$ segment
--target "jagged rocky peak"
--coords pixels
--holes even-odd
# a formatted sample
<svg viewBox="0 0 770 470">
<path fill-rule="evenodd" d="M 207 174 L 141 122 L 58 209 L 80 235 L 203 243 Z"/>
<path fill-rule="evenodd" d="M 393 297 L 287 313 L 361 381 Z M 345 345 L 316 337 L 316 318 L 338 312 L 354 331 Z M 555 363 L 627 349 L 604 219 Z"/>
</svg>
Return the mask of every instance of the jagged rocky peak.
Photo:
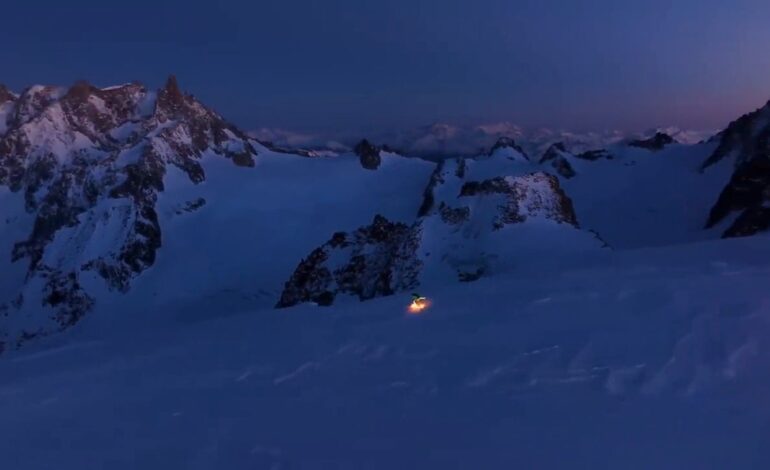
<svg viewBox="0 0 770 470">
<path fill-rule="evenodd" d="M 192 100 L 192 97 L 186 97 L 180 89 L 176 76 L 172 74 L 168 78 L 164 87 L 159 90 L 156 105 L 156 114 L 162 121 L 176 117 L 175 115 L 182 113 Z"/>
<path fill-rule="evenodd" d="M 164 177 L 171 165 L 186 173 L 190 184 L 202 183 L 206 177 L 201 161 L 204 155 L 224 157 L 239 166 L 254 167 L 257 153 L 251 141 L 245 134 L 189 95 L 183 94 L 173 76 L 159 92 L 153 94 L 137 83 L 99 89 L 83 80 L 66 89 L 39 85 L 26 89 L 13 103 L 0 138 L 0 184 L 24 195 L 24 207 L 32 220 L 25 235 L 15 240 L 9 257 L 28 266 L 23 278 L 18 279 L 21 292 L 17 298 L 0 298 L 0 336 L 9 345 L 19 345 L 22 339 L 50 334 L 74 324 L 92 308 L 94 301 L 80 278 L 95 272 L 109 289 L 122 292 L 130 289 L 133 279 L 153 265 L 163 240 L 161 224 L 157 209 L 158 194 L 164 190 Z M 105 226 L 118 228 L 111 245 L 82 235 Z M 34 330 L 13 330 L 8 326 L 28 317 L 39 318 Z"/>
<path fill-rule="evenodd" d="M 641 148 L 654 151 L 662 150 L 666 146 L 671 144 L 678 143 L 675 139 L 669 135 L 663 132 L 656 132 L 656 134 L 650 138 L 633 140 L 629 142 L 629 146 Z"/>
<path fill-rule="evenodd" d="M 523 148 L 517 144 L 513 138 L 507 137 L 500 137 L 487 153 L 487 155 L 491 156 L 499 150 L 504 149 L 511 149 L 519 153 L 523 157 L 528 160 L 529 158 Z"/>
<path fill-rule="evenodd" d="M 11 102 L 16 100 L 16 96 L 3 84 L 0 84 L 0 105 L 1 105 L 7 102 Z"/>
<path fill-rule="evenodd" d="M 740 117 L 717 136 L 719 144 L 702 166 L 702 170 L 728 158 L 734 159 L 734 173 L 713 206 L 706 224 L 706 228 L 712 228 L 724 220 L 731 214 L 738 214 L 733 222 L 723 233 L 723 237 L 747 236 L 770 230 L 770 101 L 764 107 Z"/>
<path fill-rule="evenodd" d="M 281 308 L 308 302 L 326 306 L 331 305 L 339 294 L 347 294 L 362 300 L 389 295 L 416 287 L 422 263 L 416 254 L 420 239 L 419 224 L 409 225 L 398 222 L 392 222 L 378 214 L 370 225 L 362 227 L 350 233 L 342 232 L 335 233 L 328 242 L 312 251 L 298 266 L 286 284 L 276 307 Z"/>
<path fill-rule="evenodd" d="M 770 153 L 770 100 L 765 106 L 742 116 L 729 124 L 727 128 L 714 137 L 719 143 L 716 149 L 702 165 L 702 170 L 728 157 L 734 157 L 736 167 L 745 162 L 758 158 L 767 158 Z"/>
<path fill-rule="evenodd" d="M 108 145 L 112 137 L 107 135 L 110 131 L 125 123 L 135 117 L 140 100 L 146 95 L 147 91 L 141 84 L 134 83 L 118 87 L 113 87 L 106 89 L 100 89 L 85 81 L 81 80 L 72 85 L 62 97 L 60 103 L 67 119 L 69 119 L 76 131 L 84 134 L 94 141 Z"/>
<path fill-rule="evenodd" d="M 557 142 L 550 145 L 541 158 L 539 163 L 543 163 L 552 160 L 556 158 L 562 154 L 568 152 L 563 142 Z"/>
<path fill-rule="evenodd" d="M 24 90 L 15 102 L 15 112 L 10 125 L 20 125 L 30 121 L 40 114 L 43 110 L 56 101 L 63 95 L 64 91 L 62 88 L 53 86 L 35 85 Z"/>
<path fill-rule="evenodd" d="M 568 153 L 565 146 L 562 142 L 558 142 L 551 145 L 544 153 L 540 160 L 540 164 L 549 164 L 557 173 L 566 178 L 572 178 L 577 174 L 572 165 L 568 159 Z"/>
<path fill-rule="evenodd" d="M 361 164 L 365 169 L 375 170 L 381 165 L 381 149 L 371 143 L 366 139 L 362 139 L 354 148 L 354 152 L 359 156 Z"/>
</svg>

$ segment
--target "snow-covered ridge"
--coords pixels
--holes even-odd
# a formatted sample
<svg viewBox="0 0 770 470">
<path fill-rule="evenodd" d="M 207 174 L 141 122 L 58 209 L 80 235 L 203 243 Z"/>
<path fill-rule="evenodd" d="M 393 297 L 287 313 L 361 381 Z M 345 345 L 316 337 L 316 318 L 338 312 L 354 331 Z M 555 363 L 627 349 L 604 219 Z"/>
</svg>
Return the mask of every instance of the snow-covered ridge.
<svg viewBox="0 0 770 470">
<path fill-rule="evenodd" d="M 84 273 L 95 272 L 111 290 L 126 291 L 133 278 L 152 265 L 162 239 L 156 208 L 157 193 L 164 189 L 164 176 L 171 165 L 184 172 L 191 183 L 201 183 L 206 177 L 200 161 L 205 155 L 219 155 L 241 166 L 254 166 L 255 144 L 236 128 L 180 90 L 174 77 L 170 77 L 165 87 L 155 93 L 136 83 L 100 89 L 81 81 L 68 88 L 35 85 L 17 96 L 4 92 L 4 131 L 0 136 L 0 185 L 23 195 L 25 212 L 34 219 L 25 238 L 13 240 L 12 249 L 7 254 L 17 278 L 5 281 L 24 286 L 13 295 L 0 298 L 0 306 L 5 318 L 0 326 L 0 343 L 18 344 L 29 338 L 46 334 L 74 325 L 95 304 L 82 285 Z"/>
</svg>

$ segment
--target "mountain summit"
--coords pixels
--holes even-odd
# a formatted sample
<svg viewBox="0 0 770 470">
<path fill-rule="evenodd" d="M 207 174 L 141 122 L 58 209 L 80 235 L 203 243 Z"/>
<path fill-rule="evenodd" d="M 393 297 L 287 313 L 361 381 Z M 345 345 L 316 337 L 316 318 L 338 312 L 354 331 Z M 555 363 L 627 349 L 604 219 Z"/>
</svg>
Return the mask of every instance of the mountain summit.
<svg viewBox="0 0 770 470">
<path fill-rule="evenodd" d="M 6 318 L 0 340 L 28 339 L 73 325 L 93 306 L 93 300 L 81 284 L 84 273 L 96 272 L 110 290 L 127 291 L 132 279 L 154 264 L 163 237 L 156 206 L 159 192 L 163 192 L 169 173 L 180 172 L 193 184 L 199 184 L 207 178 L 200 161 L 209 157 L 224 158 L 239 166 L 253 167 L 257 152 L 252 141 L 213 111 L 179 90 L 176 80 L 172 75 L 164 88 L 154 92 L 137 83 L 100 89 L 82 81 L 67 89 L 48 86 L 31 86 L 16 97 L 4 89 L 2 94 L 11 105 L 4 108 L 6 130 L 0 136 L 0 184 L 23 196 L 23 211 L 13 217 L 32 220 L 28 231 L 13 241 L 12 265 L 6 268 L 6 281 L 19 285 L 18 294 L 0 304 Z"/>
</svg>

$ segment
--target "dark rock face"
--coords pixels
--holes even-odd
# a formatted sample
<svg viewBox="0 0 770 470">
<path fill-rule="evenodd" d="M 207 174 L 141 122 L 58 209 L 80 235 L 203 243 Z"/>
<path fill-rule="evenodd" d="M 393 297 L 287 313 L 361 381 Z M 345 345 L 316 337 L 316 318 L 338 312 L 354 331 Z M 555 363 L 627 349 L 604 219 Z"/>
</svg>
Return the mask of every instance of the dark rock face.
<svg viewBox="0 0 770 470">
<path fill-rule="evenodd" d="M 375 170 L 380 166 L 381 162 L 380 149 L 370 143 L 368 140 L 364 139 L 357 144 L 354 149 L 354 152 L 359 156 L 361 164 L 365 169 L 371 170 Z"/>
<path fill-rule="evenodd" d="M 500 149 L 509 148 L 513 149 L 523 155 L 526 159 L 530 159 L 523 148 L 517 144 L 513 138 L 507 137 L 500 137 L 497 141 L 491 148 L 487 154 L 490 156 Z"/>
<path fill-rule="evenodd" d="M 156 208 L 158 194 L 164 190 L 163 180 L 170 165 L 182 170 L 193 185 L 204 181 L 206 176 L 200 161 L 204 154 L 219 155 L 240 166 L 254 167 L 256 151 L 244 133 L 182 91 L 174 77 L 170 77 L 164 88 L 154 94 L 136 83 L 101 90 L 81 80 L 68 89 L 39 86 L 30 87 L 17 98 L 7 93 L 13 100 L 7 131 L 0 136 L 0 183 L 15 192 L 23 191 L 26 211 L 34 216 L 34 222 L 27 238 L 16 242 L 11 255 L 13 260 L 29 260 L 25 295 L 16 306 L 5 302 L 6 316 L 10 318 L 18 311 L 40 309 L 29 303 L 39 296 L 50 313 L 41 321 L 33 336 L 53 333 L 76 323 L 94 304 L 79 282 L 84 272 L 95 271 L 113 290 L 126 291 L 135 277 L 154 264 L 157 252 L 162 245 L 162 231 Z M 56 237 L 77 237 L 81 227 L 94 227 L 116 219 L 115 224 L 123 229 L 114 246 L 90 259 L 83 259 L 77 250 L 83 250 L 82 242 L 64 243 L 66 261 L 46 261 L 46 252 Z M 4 338 L 4 325 L 0 317 L 0 338 Z M 8 338 L 5 345 L 17 344 L 14 338 Z"/>
<path fill-rule="evenodd" d="M 629 143 L 629 146 L 647 149 L 647 150 L 656 151 L 662 150 L 667 145 L 677 143 L 675 139 L 665 133 L 657 132 L 653 137 L 646 139 L 638 140 L 634 140 Z"/>
<path fill-rule="evenodd" d="M 719 196 L 709 215 L 705 228 L 712 228 L 732 213 L 739 212 L 738 218 L 723 232 L 723 238 L 747 236 L 770 230 L 770 102 L 765 107 L 743 116 L 729 125 L 727 129 L 717 136 L 719 144 L 712 155 L 704 163 L 701 169 L 705 170 L 710 166 L 726 158 L 734 158 L 735 170 L 730 180 Z"/>
<path fill-rule="evenodd" d="M 445 163 L 443 160 L 439 162 L 431 175 L 430 179 L 423 194 L 423 201 L 418 211 L 418 217 L 426 216 L 433 208 L 435 203 L 434 190 L 437 186 L 444 183 L 443 171 Z"/>
<path fill-rule="evenodd" d="M 590 161 L 595 161 L 601 159 L 612 159 L 615 157 L 605 149 L 598 149 L 596 150 L 592 150 L 586 151 L 574 156 L 577 158 Z"/>
<path fill-rule="evenodd" d="M 1 84 L 0 85 L 0 105 L 10 101 L 15 101 L 15 96 L 9 91 L 5 85 Z"/>
<path fill-rule="evenodd" d="M 43 293 L 44 304 L 57 308 L 55 318 L 59 327 L 59 331 L 63 330 L 77 323 L 85 313 L 89 311 L 93 304 L 92 298 L 83 290 L 78 281 L 77 273 L 74 272 L 64 273 L 58 271 L 46 270 L 43 275 L 47 278 Z"/>
<path fill-rule="evenodd" d="M 313 251 L 299 265 L 285 286 L 277 307 L 282 308 L 305 302 L 314 302 L 320 305 L 331 305 L 338 294 L 350 294 L 362 300 L 389 295 L 416 287 L 418 275 L 422 264 L 415 254 L 419 244 L 419 225 L 409 225 L 390 221 L 377 214 L 371 225 L 360 228 L 351 233 L 339 232 L 334 234 L 328 242 Z"/>
<path fill-rule="evenodd" d="M 756 159 L 741 164 L 735 171 L 729 182 L 720 195 L 710 214 L 705 228 L 711 228 L 723 220 L 731 213 L 735 211 L 741 212 L 739 216 L 723 234 L 724 238 L 748 236 L 770 229 L 770 159 Z"/>
<path fill-rule="evenodd" d="M 190 201 L 186 203 L 181 207 L 175 211 L 175 214 L 180 215 L 185 213 L 189 213 L 194 212 L 205 206 L 206 202 L 207 202 L 205 198 L 200 197 Z"/>
<path fill-rule="evenodd" d="M 720 143 L 713 153 L 702 165 L 703 170 L 727 157 L 732 156 L 736 157 L 736 165 L 759 158 L 766 158 L 770 152 L 770 101 L 764 107 L 742 116 L 729 124 L 727 128 L 715 137 Z"/>
<path fill-rule="evenodd" d="M 565 155 L 568 153 L 563 143 L 559 142 L 550 146 L 543 155 L 540 162 L 542 164 L 550 162 L 550 165 L 557 173 L 566 178 L 572 178 L 577 174 Z"/>
</svg>

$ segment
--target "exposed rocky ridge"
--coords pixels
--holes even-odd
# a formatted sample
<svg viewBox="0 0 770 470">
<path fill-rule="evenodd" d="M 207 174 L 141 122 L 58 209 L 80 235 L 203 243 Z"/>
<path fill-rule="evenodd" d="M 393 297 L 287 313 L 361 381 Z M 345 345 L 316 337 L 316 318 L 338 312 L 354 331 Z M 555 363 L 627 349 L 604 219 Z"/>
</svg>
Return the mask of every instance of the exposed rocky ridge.
<svg viewBox="0 0 770 470">
<path fill-rule="evenodd" d="M 2 103 L 6 101 L 10 101 L 15 99 L 15 95 L 8 89 L 6 85 L 2 84 L 0 84 L 0 103 Z"/>
<path fill-rule="evenodd" d="M 277 307 L 288 307 L 304 302 L 312 302 L 326 306 L 331 305 L 338 294 L 348 294 L 363 300 L 390 295 L 396 292 L 411 289 L 417 286 L 417 279 L 422 262 L 416 256 L 420 231 L 419 224 L 410 225 L 390 221 L 378 214 L 370 225 L 362 227 L 350 233 L 336 232 L 328 242 L 311 252 L 309 256 L 301 261 L 291 278 L 287 281 Z"/>
<path fill-rule="evenodd" d="M 770 101 L 765 106 L 750 113 L 745 114 L 729 124 L 726 129 L 713 138 L 719 142 L 716 149 L 702 165 L 702 170 L 728 157 L 734 157 L 736 166 L 756 158 L 767 158 L 768 152 L 768 142 L 770 142 Z"/>
<path fill-rule="evenodd" d="M 204 155 L 217 155 L 232 160 L 235 165 L 252 167 L 257 152 L 245 134 L 180 90 L 173 75 L 163 88 L 154 93 L 137 83 L 102 89 L 80 81 L 68 89 L 43 86 L 30 87 L 14 100 L 7 131 L 0 135 L 0 184 L 15 192 L 23 191 L 26 211 L 34 216 L 33 226 L 27 238 L 16 243 L 11 257 L 16 262 L 28 261 L 23 301 L 12 305 L 8 299 L 0 299 L 5 306 L 7 322 L 0 322 L 0 337 L 13 344 L 15 337 L 46 334 L 71 326 L 91 308 L 93 301 L 78 281 L 85 271 L 95 271 L 111 289 L 122 291 L 129 289 L 131 279 L 152 265 L 162 242 L 161 228 L 156 210 L 157 194 L 164 190 L 164 177 L 170 165 L 179 168 L 194 185 L 206 179 L 200 160 Z M 95 256 L 84 255 L 94 229 L 121 226 L 112 246 Z M 15 312 L 40 310 L 51 311 L 34 331 L 14 325 Z"/>
<path fill-rule="evenodd" d="M 557 173 L 566 178 L 572 178 L 577 174 L 566 156 L 571 155 L 566 149 L 563 143 L 559 142 L 550 146 L 542 156 L 540 162 L 542 164 L 549 164 Z"/>
<path fill-rule="evenodd" d="M 438 162 L 432 174 L 423 194 L 423 202 L 422 202 L 417 215 L 421 217 L 428 215 L 434 207 L 435 200 L 434 191 L 437 186 L 444 183 L 443 169 L 446 162 L 442 160 Z M 459 166 L 458 171 L 459 173 Z"/>
<path fill-rule="evenodd" d="M 712 228 L 727 217 L 730 213 L 739 212 L 738 216 L 734 221 L 723 233 L 724 238 L 752 235 L 770 229 L 770 160 L 763 158 L 758 158 L 739 165 L 713 207 L 706 224 L 706 228 Z"/>
<path fill-rule="evenodd" d="M 381 157 L 380 155 L 381 149 L 375 146 L 365 139 L 362 139 L 354 148 L 354 152 L 359 156 L 361 164 L 365 169 L 376 170 L 381 165 Z"/>
<path fill-rule="evenodd" d="M 706 228 L 712 228 L 733 213 L 738 213 L 737 217 L 723 233 L 723 237 L 749 236 L 770 229 L 770 101 L 766 106 L 743 116 L 730 124 L 727 129 L 717 136 L 719 144 L 702 166 L 702 170 L 707 170 L 711 166 L 725 159 L 734 159 L 735 170 L 731 178 L 719 196 L 708 217 Z"/>
<path fill-rule="evenodd" d="M 522 147 L 516 143 L 514 139 L 509 137 L 500 137 L 487 153 L 487 155 L 492 156 L 497 150 L 509 148 L 514 150 L 522 155 L 525 159 L 529 160 L 529 157 Z"/>
<path fill-rule="evenodd" d="M 643 139 L 633 140 L 629 142 L 629 146 L 641 148 L 653 151 L 658 151 L 663 149 L 667 145 L 677 143 L 674 138 L 667 134 L 662 132 L 657 132 L 654 136 L 647 139 Z"/>
</svg>

